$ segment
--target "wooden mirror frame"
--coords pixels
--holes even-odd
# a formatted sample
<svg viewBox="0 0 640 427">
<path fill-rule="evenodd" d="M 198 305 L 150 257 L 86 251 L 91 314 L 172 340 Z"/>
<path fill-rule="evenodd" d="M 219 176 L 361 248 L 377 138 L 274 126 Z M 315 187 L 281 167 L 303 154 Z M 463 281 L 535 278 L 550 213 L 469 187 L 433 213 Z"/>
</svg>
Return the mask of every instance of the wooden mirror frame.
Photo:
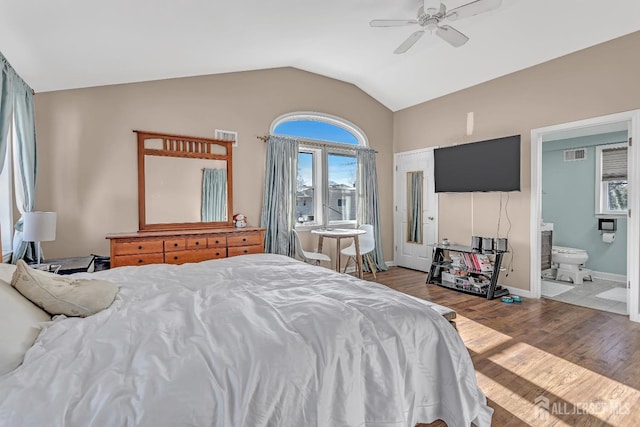
<svg viewBox="0 0 640 427">
<path fill-rule="evenodd" d="M 134 130 L 137 134 L 138 144 L 138 196 L 139 230 L 185 230 L 224 227 L 229 227 L 233 225 L 232 190 L 232 147 L 233 141 L 227 141 L 212 139 L 179 135 L 164 134 L 153 132 Z M 227 187 L 227 220 L 218 222 L 193 222 L 171 223 L 159 223 L 147 224 L 146 220 L 145 177 L 145 159 L 146 155 L 187 158 L 221 160 L 226 161 Z M 151 139 L 162 139 L 162 149 L 155 149 L 145 148 L 145 141 Z M 223 146 L 226 154 L 214 154 L 213 146 Z"/>
</svg>

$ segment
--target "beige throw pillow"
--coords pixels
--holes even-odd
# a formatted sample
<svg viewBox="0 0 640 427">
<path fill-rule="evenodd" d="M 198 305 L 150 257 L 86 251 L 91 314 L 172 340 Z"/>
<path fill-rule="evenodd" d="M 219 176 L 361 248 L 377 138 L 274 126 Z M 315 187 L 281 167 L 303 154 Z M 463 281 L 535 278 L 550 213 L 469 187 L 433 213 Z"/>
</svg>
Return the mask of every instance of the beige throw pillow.
<svg viewBox="0 0 640 427">
<path fill-rule="evenodd" d="M 6 281 L 0 279 L 0 375 L 10 372 L 22 363 L 25 353 L 33 344 L 39 333 L 43 323 L 51 320 L 50 315 L 36 306 L 15 289 Z"/>
<path fill-rule="evenodd" d="M 24 261 L 19 260 L 11 284 L 15 288 L 32 302 L 52 315 L 61 314 L 68 316 L 75 316 L 84 317 L 92 315 L 108 307 L 113 301 L 118 291 L 118 287 L 110 281 L 67 277 L 30 268 Z"/>
</svg>

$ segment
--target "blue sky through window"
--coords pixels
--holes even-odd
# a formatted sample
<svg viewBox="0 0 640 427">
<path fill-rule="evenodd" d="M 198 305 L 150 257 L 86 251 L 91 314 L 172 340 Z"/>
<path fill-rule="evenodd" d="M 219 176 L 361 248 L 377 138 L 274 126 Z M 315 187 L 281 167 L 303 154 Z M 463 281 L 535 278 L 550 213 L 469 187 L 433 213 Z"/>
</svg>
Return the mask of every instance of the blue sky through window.
<svg viewBox="0 0 640 427">
<path fill-rule="evenodd" d="M 338 126 L 324 122 L 312 120 L 294 120 L 281 123 L 275 127 L 274 133 L 280 135 L 294 136 L 353 145 L 359 145 L 358 139 L 350 132 Z M 332 183 L 341 184 L 349 186 L 355 186 L 355 168 L 356 162 L 354 156 L 349 156 L 330 154 L 328 158 L 329 181 Z M 298 157 L 298 167 L 299 183 L 308 186 L 312 185 L 313 161 L 313 156 L 308 154 L 301 153 Z"/>
<path fill-rule="evenodd" d="M 333 183 L 345 185 L 351 187 L 355 187 L 356 175 L 356 159 L 354 156 L 350 156 L 333 154 L 329 154 L 328 159 L 328 171 L 329 185 L 331 186 Z"/>
<path fill-rule="evenodd" d="M 312 120 L 294 120 L 281 123 L 274 129 L 274 133 L 280 135 L 294 136 L 326 141 L 342 143 L 353 145 L 359 145 L 358 139 L 350 132 L 338 126 L 324 122 Z"/>
<path fill-rule="evenodd" d="M 356 161 L 356 157 L 332 154 L 328 156 L 329 181 L 350 186 L 355 186 Z M 313 156 L 308 153 L 300 153 L 298 157 L 298 174 L 302 181 L 303 185 L 312 186 Z"/>
<path fill-rule="evenodd" d="M 304 153 L 300 152 L 298 156 L 298 184 L 301 184 L 305 186 L 311 186 L 313 181 L 312 180 L 313 155 L 309 153 Z"/>
</svg>

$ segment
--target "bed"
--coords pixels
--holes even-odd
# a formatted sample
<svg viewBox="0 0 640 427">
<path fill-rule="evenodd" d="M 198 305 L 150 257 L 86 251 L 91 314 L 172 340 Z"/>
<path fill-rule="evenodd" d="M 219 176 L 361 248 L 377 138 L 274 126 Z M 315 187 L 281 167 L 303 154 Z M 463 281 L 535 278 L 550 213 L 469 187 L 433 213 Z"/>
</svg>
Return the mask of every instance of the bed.
<svg viewBox="0 0 640 427">
<path fill-rule="evenodd" d="M 57 316 L 42 331 L 19 367 L 0 377 L 0 425 L 23 426 L 410 426 L 442 419 L 450 426 L 490 426 L 492 412 L 477 385 L 470 357 L 459 335 L 443 316 L 424 302 L 380 285 L 280 256 L 267 253 L 179 265 L 160 264 L 136 267 L 122 267 L 86 275 L 108 280 L 118 285 L 120 290 L 109 308 L 86 318 Z"/>
</svg>

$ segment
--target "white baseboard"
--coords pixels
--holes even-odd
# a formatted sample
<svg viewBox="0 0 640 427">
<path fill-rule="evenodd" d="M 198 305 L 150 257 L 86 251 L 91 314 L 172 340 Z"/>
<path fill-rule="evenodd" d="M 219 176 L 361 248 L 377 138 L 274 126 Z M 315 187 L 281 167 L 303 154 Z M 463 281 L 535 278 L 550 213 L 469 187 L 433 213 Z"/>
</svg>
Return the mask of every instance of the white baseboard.
<svg viewBox="0 0 640 427">
<path fill-rule="evenodd" d="M 622 283 L 626 283 L 627 279 L 626 275 L 611 273 L 604 272 L 592 271 L 592 277 L 600 279 L 613 281 Z"/>
<path fill-rule="evenodd" d="M 593 271 L 591 273 L 592 277 L 599 279 L 613 281 L 622 283 L 626 283 L 627 279 L 626 275 L 605 272 Z M 552 269 L 542 271 L 542 278 L 554 279 Z"/>
<path fill-rule="evenodd" d="M 508 290 L 509 290 L 510 294 L 516 295 L 528 298 L 532 298 L 530 290 L 526 290 L 518 288 L 502 285 L 500 285 Z"/>
</svg>

